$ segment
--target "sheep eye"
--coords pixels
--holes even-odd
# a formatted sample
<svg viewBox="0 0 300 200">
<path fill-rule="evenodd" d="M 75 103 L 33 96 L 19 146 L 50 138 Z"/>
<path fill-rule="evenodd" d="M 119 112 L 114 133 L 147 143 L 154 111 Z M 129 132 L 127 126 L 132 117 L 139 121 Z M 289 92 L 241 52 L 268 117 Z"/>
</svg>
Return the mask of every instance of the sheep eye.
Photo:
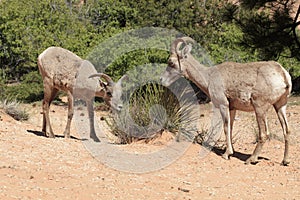
<svg viewBox="0 0 300 200">
<path fill-rule="evenodd" d="M 168 62 L 168 66 L 172 68 L 176 67 L 175 66 L 174 61 L 173 63 L 170 59 Z"/>
<path fill-rule="evenodd" d="M 106 94 L 108 97 L 112 97 L 112 93 L 111 92 L 107 92 Z"/>
</svg>

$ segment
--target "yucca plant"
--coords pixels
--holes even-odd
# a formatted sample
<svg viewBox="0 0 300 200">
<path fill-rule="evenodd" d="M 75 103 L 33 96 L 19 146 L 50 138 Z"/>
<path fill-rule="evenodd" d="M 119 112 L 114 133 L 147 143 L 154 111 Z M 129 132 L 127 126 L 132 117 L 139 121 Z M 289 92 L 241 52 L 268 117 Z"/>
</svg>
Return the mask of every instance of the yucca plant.
<svg viewBox="0 0 300 200">
<path fill-rule="evenodd" d="M 108 123 L 111 128 L 113 133 L 120 138 L 121 143 L 130 143 L 135 140 L 154 138 L 156 135 L 164 130 L 168 130 L 178 136 L 181 134 L 192 141 L 196 130 L 194 125 L 199 116 L 196 111 L 197 110 L 194 91 L 190 89 L 186 83 L 182 81 L 178 81 L 170 89 L 154 82 L 150 82 L 136 89 L 132 94 L 128 95 L 124 108 L 121 113 L 116 113 L 112 121 Z"/>
</svg>

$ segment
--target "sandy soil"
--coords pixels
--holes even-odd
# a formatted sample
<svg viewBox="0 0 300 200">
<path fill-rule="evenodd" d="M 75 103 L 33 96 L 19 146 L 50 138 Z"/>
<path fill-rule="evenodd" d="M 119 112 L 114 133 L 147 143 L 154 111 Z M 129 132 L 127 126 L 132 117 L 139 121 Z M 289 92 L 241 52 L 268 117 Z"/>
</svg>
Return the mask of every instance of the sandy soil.
<svg viewBox="0 0 300 200">
<path fill-rule="evenodd" d="M 92 156 L 86 149 L 79 137 L 73 122 L 71 133 L 72 139 L 63 139 L 62 134 L 65 126 L 67 106 L 51 106 L 51 117 L 54 130 L 58 137 L 54 139 L 47 138 L 41 135 L 41 129 L 42 119 L 40 102 L 33 105 L 24 105 L 30 114 L 30 121 L 22 122 L 16 121 L 0 110 L 0 199 L 300 199 L 300 98 L 291 97 L 287 112 L 292 132 L 292 144 L 290 150 L 291 164 L 286 167 L 279 165 L 283 157 L 284 146 L 280 126 L 274 111 L 269 111 L 269 126 L 273 137 L 265 145 L 258 164 L 254 165 L 245 165 L 244 162 L 252 152 L 255 146 L 256 121 L 253 113 L 238 112 L 234 129 L 234 146 L 236 153 L 228 162 L 220 157 L 221 150 L 212 151 L 204 158 L 199 157 L 200 144 L 192 144 L 182 156 L 168 166 L 156 171 L 140 174 L 124 172 L 113 169 L 103 164 Z M 210 104 L 201 105 L 203 128 L 209 121 Z M 149 148 L 159 144 L 138 144 L 130 144 L 131 149 L 143 145 Z M 97 119 L 104 114 L 97 112 Z M 222 147 L 222 140 L 218 145 Z"/>
</svg>

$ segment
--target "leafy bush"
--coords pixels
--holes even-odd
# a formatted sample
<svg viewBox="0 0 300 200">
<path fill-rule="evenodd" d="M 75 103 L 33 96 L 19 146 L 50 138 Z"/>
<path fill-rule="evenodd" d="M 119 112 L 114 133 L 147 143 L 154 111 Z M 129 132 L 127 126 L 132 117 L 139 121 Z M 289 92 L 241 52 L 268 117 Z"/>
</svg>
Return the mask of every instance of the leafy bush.
<svg viewBox="0 0 300 200">
<path fill-rule="evenodd" d="M 128 71 L 133 69 L 138 66 L 151 63 L 167 63 L 168 58 L 169 56 L 169 52 L 163 50 L 159 50 L 155 49 L 156 50 L 150 49 L 141 49 L 139 50 L 135 50 L 124 54 L 118 58 L 110 65 L 105 69 L 105 73 L 106 73 L 111 76 L 119 78 Z"/>
<path fill-rule="evenodd" d="M 29 102 L 41 99 L 42 95 L 40 84 L 33 79 L 34 83 L 29 82 L 18 85 L 7 87 L 3 84 L 7 81 L 20 81 L 24 75 L 38 70 L 36 60 L 38 55 L 49 46 L 60 46 L 73 52 L 85 59 L 89 59 L 89 54 L 106 39 L 124 31 L 144 27 L 157 27 L 175 29 L 193 38 L 210 53 L 212 63 L 220 63 L 226 61 L 248 62 L 275 58 L 292 74 L 294 80 L 300 76 L 299 47 L 285 40 L 291 37 L 299 38 L 299 29 L 294 33 L 289 29 L 297 26 L 291 26 L 292 18 L 284 16 L 291 10 L 276 9 L 279 19 L 269 15 L 262 18 L 264 23 L 256 23 L 257 18 L 252 17 L 261 14 L 238 4 L 229 6 L 227 1 L 214 0 L 210 1 L 195 1 L 183 0 L 179 2 L 174 0 L 148 1 L 119 1 L 107 0 L 89 1 L 84 5 L 78 7 L 78 1 L 68 1 L 62 0 L 52 1 L 21 0 L 17 1 L 0 1 L 0 93 L 12 100 L 15 96 L 17 100 Z M 143 50 L 130 52 L 115 59 L 111 66 L 105 71 L 115 79 L 119 78 L 127 71 L 138 65 L 150 62 L 167 63 L 168 52 L 146 49 L 144 53 Z M 100 60 L 109 58 L 119 52 L 113 52 L 103 56 Z M 264 37 L 274 33 L 276 37 Z M 268 53 L 269 57 L 264 56 L 263 52 Z M 128 44 L 133 43 L 126 37 Z M 264 24 L 273 19 L 272 23 Z M 110 46 L 102 48 L 109 50 Z M 100 55 L 93 55 L 95 59 Z M 280 50 L 280 54 L 275 50 Z M 120 45 L 116 42 L 115 46 Z"/>
<path fill-rule="evenodd" d="M 39 54 L 49 46 L 60 46 L 70 50 L 83 57 L 88 52 L 88 48 L 93 45 L 99 36 L 88 21 L 88 19 L 82 18 L 81 9 L 76 7 L 70 7 L 64 0 L 52 1 L 18 0 L 20 1 L 1 1 L 0 6 L 0 45 L 1 49 L 0 54 L 0 64 L 1 68 L 5 69 L 7 78 L 17 80 L 25 74 L 31 71 L 36 71 L 36 61 Z M 83 8 L 82 12 L 85 12 Z"/>
<path fill-rule="evenodd" d="M 11 101 L 15 100 L 28 103 L 28 102 L 32 102 L 40 100 L 43 98 L 43 90 L 42 79 L 38 72 L 34 71 L 23 76 L 22 79 L 21 84 L 18 84 L 10 86 L 5 87 L 4 90 L 3 98 Z"/>
</svg>

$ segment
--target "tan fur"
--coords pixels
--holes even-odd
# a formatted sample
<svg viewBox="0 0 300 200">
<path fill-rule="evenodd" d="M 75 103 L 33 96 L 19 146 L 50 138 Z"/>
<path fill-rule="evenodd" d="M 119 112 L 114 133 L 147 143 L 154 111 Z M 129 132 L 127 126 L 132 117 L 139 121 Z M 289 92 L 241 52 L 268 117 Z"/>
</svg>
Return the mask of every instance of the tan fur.
<svg viewBox="0 0 300 200">
<path fill-rule="evenodd" d="M 70 137 L 70 126 L 74 111 L 73 105 L 74 103 L 74 95 L 79 98 L 86 100 L 90 123 L 90 137 L 95 141 L 99 141 L 96 135 L 94 127 L 94 121 L 93 100 L 94 96 L 102 97 L 108 104 L 114 107 L 119 107 L 123 106 L 117 104 L 120 102 L 112 103 L 112 95 L 115 93 L 117 97 L 121 91 L 121 79 L 115 84 L 106 74 L 101 74 L 99 75 L 106 79 L 108 83 L 99 82 L 99 78 L 91 78 L 90 76 L 98 75 L 96 70 L 90 62 L 82 59 L 73 53 L 65 49 L 58 47 L 50 47 L 38 56 L 38 65 L 40 73 L 43 79 L 44 88 L 43 111 L 43 122 L 42 131 L 46 136 L 55 137 L 50 123 L 49 112 L 49 108 L 51 103 L 59 91 L 61 90 L 66 92 L 68 97 L 68 119 L 64 134 L 65 137 Z"/>
<path fill-rule="evenodd" d="M 282 164 L 287 165 L 288 163 L 289 131 L 286 113 L 287 100 L 292 88 L 291 78 L 287 71 L 278 63 L 273 61 L 245 63 L 245 64 L 230 62 L 226 62 L 209 68 L 202 65 L 190 54 L 191 46 L 187 44 L 193 40 L 190 38 L 179 38 L 172 43 L 171 50 L 171 54 L 169 60 L 169 67 L 161 78 L 162 82 L 166 85 L 171 84 L 178 77 L 180 69 L 182 75 L 192 81 L 204 92 L 210 97 L 214 106 L 220 110 L 223 120 L 227 146 L 226 151 L 223 155 L 223 158 L 228 159 L 233 153 L 233 149 L 231 140 L 232 130 L 236 110 L 247 111 L 254 111 L 256 115 L 259 131 L 258 143 L 251 157 L 245 163 L 253 163 L 257 162 L 258 156 L 261 151 L 262 147 L 269 135 L 266 114 L 270 107 L 274 107 L 278 115 L 282 127 L 285 140 L 285 150 Z M 180 53 L 177 45 L 186 45 Z"/>
</svg>

